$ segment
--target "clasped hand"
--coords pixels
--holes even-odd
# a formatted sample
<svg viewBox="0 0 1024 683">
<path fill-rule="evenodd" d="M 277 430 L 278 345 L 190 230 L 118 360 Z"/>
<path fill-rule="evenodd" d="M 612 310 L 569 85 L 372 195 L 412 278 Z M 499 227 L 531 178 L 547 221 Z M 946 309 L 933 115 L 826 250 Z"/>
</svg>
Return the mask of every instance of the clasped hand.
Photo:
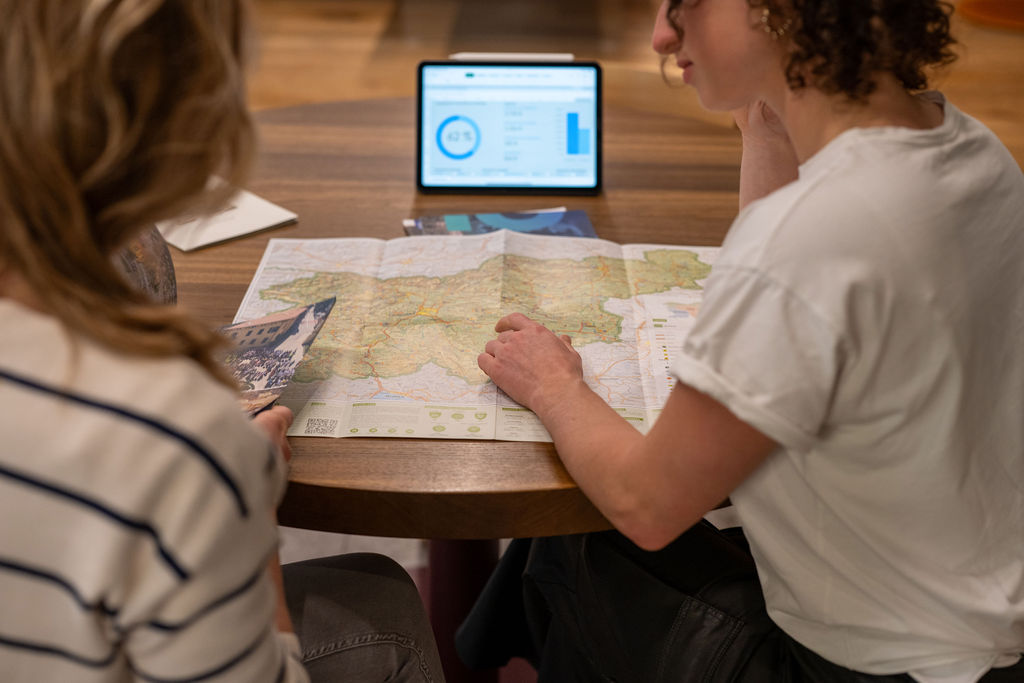
<svg viewBox="0 0 1024 683">
<path fill-rule="evenodd" d="M 757 100 L 733 111 L 732 114 L 737 126 L 745 137 L 755 137 L 761 140 L 773 140 L 784 141 L 789 145 L 789 135 L 781 118 L 764 100 Z"/>
<path fill-rule="evenodd" d="M 572 346 L 571 338 L 567 335 L 558 335 L 521 313 L 514 313 L 500 319 L 495 327 L 497 338 L 488 342 L 483 353 L 478 356 L 478 365 L 502 390 L 518 403 L 539 413 L 558 400 L 558 394 L 583 382 L 582 359 Z"/>
</svg>

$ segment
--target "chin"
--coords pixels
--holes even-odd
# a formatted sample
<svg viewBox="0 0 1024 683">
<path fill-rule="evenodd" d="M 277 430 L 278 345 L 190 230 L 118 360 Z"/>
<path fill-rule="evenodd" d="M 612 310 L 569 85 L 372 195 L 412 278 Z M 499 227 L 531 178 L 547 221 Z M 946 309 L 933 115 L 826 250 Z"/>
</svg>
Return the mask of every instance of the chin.
<svg viewBox="0 0 1024 683">
<path fill-rule="evenodd" d="M 717 97 L 713 94 L 705 93 L 698 89 L 694 89 L 701 107 L 708 111 L 719 112 L 730 112 L 742 106 L 742 103 L 735 103 L 726 98 Z"/>
<path fill-rule="evenodd" d="M 697 91 L 697 98 L 702 108 L 709 111 L 727 111 L 719 104 L 718 100 L 702 95 L 700 91 Z"/>
</svg>

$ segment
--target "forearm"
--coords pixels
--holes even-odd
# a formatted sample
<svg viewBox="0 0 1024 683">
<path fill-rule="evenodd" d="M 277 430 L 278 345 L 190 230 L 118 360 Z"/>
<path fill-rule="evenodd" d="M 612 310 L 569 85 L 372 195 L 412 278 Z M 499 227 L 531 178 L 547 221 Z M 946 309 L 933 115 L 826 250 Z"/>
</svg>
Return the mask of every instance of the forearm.
<svg viewBox="0 0 1024 683">
<path fill-rule="evenodd" d="M 537 407 L 537 413 L 551 436 L 561 460 L 572 477 L 592 502 L 615 527 L 625 532 L 631 525 L 640 502 L 636 498 L 637 488 L 629 481 L 629 463 L 635 463 L 637 450 L 642 448 L 643 435 L 583 383 L 568 389 L 549 407 Z"/>
<path fill-rule="evenodd" d="M 291 457 L 290 445 L 287 439 L 287 431 L 293 420 L 293 415 L 290 409 L 283 406 L 276 406 L 258 414 L 253 419 L 253 423 L 263 431 L 278 449 L 286 463 Z M 276 597 L 275 624 L 278 631 L 290 633 L 294 632 L 293 626 L 285 600 L 282 573 L 280 563 L 279 554 L 275 551 L 268 561 L 267 569 L 274 584 Z M 272 513 L 276 524 L 276 513 Z"/>
<path fill-rule="evenodd" d="M 658 423 L 644 435 L 584 384 L 562 392 L 552 407 L 539 407 L 538 413 L 552 437 L 562 462 L 579 487 L 615 528 L 639 546 L 649 550 L 658 550 L 701 519 L 702 515 L 726 498 L 731 488 L 715 495 L 716 485 L 703 482 L 704 471 L 689 462 L 689 444 L 678 439 L 677 430 L 665 430 L 669 423 L 678 426 L 686 422 L 685 416 L 662 413 Z"/>
<path fill-rule="evenodd" d="M 590 389 L 574 387 L 558 392 L 556 400 L 540 402 L 535 408 L 550 432 L 564 464 L 582 490 L 617 529 L 641 547 L 650 550 L 661 548 L 722 502 L 777 447 L 774 442 L 739 419 L 714 399 L 685 385 L 676 384 L 657 422 L 643 436 Z"/>
<path fill-rule="evenodd" d="M 742 421 L 714 399 L 680 383 L 676 384 L 658 420 L 643 436 L 585 384 L 582 360 L 565 335 L 560 337 L 520 313 L 513 313 L 497 322 L 498 338 L 488 342 L 477 363 L 514 400 L 536 412 L 552 437 L 562 462 L 585 494 L 617 529 L 646 550 L 663 547 L 724 499 L 772 450 L 772 442 Z"/>
<path fill-rule="evenodd" d="M 293 624 L 286 604 L 283 584 L 283 580 L 280 562 L 278 553 L 275 552 L 268 562 L 268 570 L 274 583 L 276 599 L 275 618 L 276 629 L 280 632 L 286 632 L 290 633 L 294 632 Z"/>
</svg>

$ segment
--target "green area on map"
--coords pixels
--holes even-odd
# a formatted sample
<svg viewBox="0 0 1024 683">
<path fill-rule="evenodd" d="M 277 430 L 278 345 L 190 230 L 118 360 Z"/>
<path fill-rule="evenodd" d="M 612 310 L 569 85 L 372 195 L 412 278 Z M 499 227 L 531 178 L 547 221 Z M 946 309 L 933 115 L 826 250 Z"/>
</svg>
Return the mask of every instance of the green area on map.
<svg viewBox="0 0 1024 683">
<path fill-rule="evenodd" d="M 299 305 L 337 296 L 337 303 L 292 380 L 309 383 L 337 376 L 349 379 L 384 378 L 411 375 L 429 362 L 475 386 L 488 381 L 477 365 L 477 356 L 493 336 L 496 320 L 511 312 L 522 312 L 560 334 L 571 335 L 574 346 L 621 342 L 623 317 L 606 309 L 607 301 L 667 291 L 674 288 L 699 289 L 697 281 L 707 277 L 711 269 L 692 252 L 678 249 L 651 249 L 640 260 L 598 256 L 581 259 L 542 259 L 510 254 L 490 258 L 478 267 L 439 277 L 413 276 L 378 278 L 346 272 L 320 272 L 260 290 L 261 298 Z"/>
</svg>

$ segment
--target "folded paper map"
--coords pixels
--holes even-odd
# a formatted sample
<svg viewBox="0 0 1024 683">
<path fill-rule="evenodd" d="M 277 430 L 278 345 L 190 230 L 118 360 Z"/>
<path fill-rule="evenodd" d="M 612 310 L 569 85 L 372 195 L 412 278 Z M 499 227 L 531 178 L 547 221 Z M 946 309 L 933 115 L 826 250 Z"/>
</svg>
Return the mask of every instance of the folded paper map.
<svg viewBox="0 0 1024 683">
<path fill-rule="evenodd" d="M 673 382 L 668 372 L 673 354 L 695 315 L 717 248 L 652 245 L 622 245 L 598 239 L 530 235 L 504 230 L 480 235 L 407 237 L 392 239 L 272 239 L 235 319 L 260 317 L 336 296 L 337 303 L 278 401 L 297 413 L 291 435 L 458 438 L 550 441 L 537 417 L 508 398 L 478 368 L 476 358 L 494 334 L 494 325 L 504 314 L 521 311 L 560 334 L 569 334 L 583 359 L 586 380 L 610 405 L 643 431 L 660 412 Z"/>
</svg>

